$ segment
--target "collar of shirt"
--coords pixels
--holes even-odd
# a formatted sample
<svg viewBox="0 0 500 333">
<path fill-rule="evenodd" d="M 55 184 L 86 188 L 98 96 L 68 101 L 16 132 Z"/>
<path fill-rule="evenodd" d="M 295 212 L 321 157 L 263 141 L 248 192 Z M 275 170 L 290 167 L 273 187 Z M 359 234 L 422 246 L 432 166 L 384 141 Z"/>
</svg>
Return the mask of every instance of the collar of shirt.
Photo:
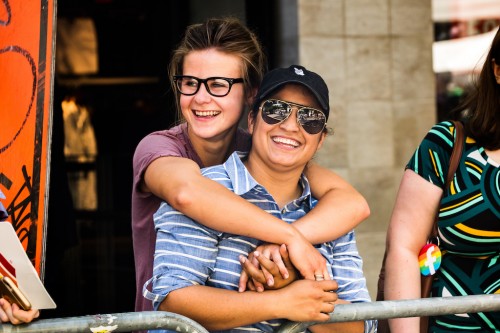
<svg viewBox="0 0 500 333">
<path fill-rule="evenodd" d="M 248 154 L 247 152 L 234 152 L 226 161 L 223 165 L 224 168 L 233 185 L 233 189 L 236 195 L 242 195 L 257 187 L 261 189 L 266 189 L 254 179 L 248 171 L 242 161 Z M 302 174 L 300 180 L 302 189 L 303 189 L 301 196 L 285 206 L 289 210 L 291 205 L 300 206 L 301 201 L 302 202 L 306 203 L 310 208 L 313 207 L 313 200 L 311 195 L 310 186 L 308 181 L 304 174 Z"/>
</svg>

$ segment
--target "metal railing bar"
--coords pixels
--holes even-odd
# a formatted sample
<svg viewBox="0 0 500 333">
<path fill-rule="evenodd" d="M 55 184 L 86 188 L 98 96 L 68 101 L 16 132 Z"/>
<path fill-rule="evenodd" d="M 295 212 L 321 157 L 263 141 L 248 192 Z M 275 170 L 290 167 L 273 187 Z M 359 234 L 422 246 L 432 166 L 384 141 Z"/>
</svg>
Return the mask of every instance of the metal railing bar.
<svg viewBox="0 0 500 333">
<path fill-rule="evenodd" d="M 500 294 L 495 295 L 481 295 L 446 297 L 440 297 L 406 300 L 382 301 L 362 303 L 342 304 L 336 305 L 334 312 L 330 314 L 330 318 L 327 322 L 343 322 L 367 320 L 426 316 L 430 316 L 454 314 L 500 311 Z M 291 333 L 300 332 L 304 330 L 308 327 L 319 322 L 292 322 L 282 325 L 277 333 Z"/>
<path fill-rule="evenodd" d="M 72 333 L 89 332 L 93 333 L 124 332 L 153 329 L 167 329 L 182 333 L 205 333 L 209 332 L 198 323 L 184 316 L 168 312 L 154 311 L 140 312 L 121 313 L 76 317 L 37 320 L 33 323 L 15 326 L 8 324 L 0 325 L 0 333 L 50 333 L 54 332 L 65 333 Z M 362 303 L 342 304 L 336 305 L 334 312 L 330 314 L 329 322 L 343 322 L 367 320 L 411 317 L 483 312 L 500 311 L 500 295 L 483 295 L 429 298 L 408 300 L 383 301 Z M 320 322 L 291 322 L 283 325 L 276 332 L 294 333 L 303 331 L 308 327 Z"/>
<path fill-rule="evenodd" d="M 43 319 L 37 320 L 29 324 L 18 325 L 0 324 L 0 333 L 7 333 L 78 333 L 82 332 L 89 333 L 128 332 L 139 330 L 158 329 L 166 329 L 175 331 L 181 333 L 209 333 L 206 329 L 196 322 L 184 316 L 174 313 L 158 311 L 148 311 L 144 312 L 138 312 L 107 314 L 78 317 L 70 317 L 50 319 Z"/>
</svg>

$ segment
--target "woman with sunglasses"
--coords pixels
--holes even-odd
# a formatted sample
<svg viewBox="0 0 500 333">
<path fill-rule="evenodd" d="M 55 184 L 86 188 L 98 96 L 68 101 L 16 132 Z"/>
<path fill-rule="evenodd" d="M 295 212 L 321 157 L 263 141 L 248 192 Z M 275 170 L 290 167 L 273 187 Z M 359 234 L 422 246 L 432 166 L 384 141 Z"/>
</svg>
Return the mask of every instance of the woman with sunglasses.
<svg viewBox="0 0 500 333">
<path fill-rule="evenodd" d="M 319 243 L 332 239 L 348 232 L 369 215 L 369 209 L 364 198 L 345 181 L 330 171 L 313 164 L 308 166 L 306 173 L 310 178 L 314 195 L 321 199 L 317 209 L 298 221 L 292 226 L 250 204 L 213 181 L 201 176 L 200 168 L 222 163 L 235 150 L 248 151 L 250 144 L 248 133 L 238 128 L 238 124 L 246 109 L 251 106 L 265 69 L 265 57 L 256 36 L 236 19 L 210 19 L 203 23 L 188 27 L 179 47 L 174 51 L 170 66 L 173 88 L 177 96 L 178 109 L 186 122 L 171 129 L 150 134 L 139 143 L 134 156 L 134 181 L 132 199 L 132 223 L 137 286 L 136 311 L 151 309 L 151 304 L 141 294 L 143 285 L 152 276 L 155 239 L 153 215 L 163 200 L 200 223 L 222 231 L 250 236 L 270 243 L 285 244 L 292 261 L 304 277 L 314 280 L 314 274 L 327 275 L 325 260 L 310 243 Z M 287 274 L 285 266 L 281 264 L 283 274 Z"/>
<path fill-rule="evenodd" d="M 271 332 L 279 328 L 287 319 L 293 321 L 327 321 L 336 304 L 354 302 L 369 302 L 369 297 L 353 230 L 335 240 L 319 244 L 317 249 L 327 260 L 328 276 L 317 275 L 315 281 L 301 279 L 295 274 L 281 281 L 278 286 L 260 293 L 250 291 L 238 292 L 238 286 L 241 257 L 253 251 L 260 241 L 251 237 L 221 232 L 203 225 L 180 213 L 164 201 L 154 216 L 157 234 L 152 293 L 145 293 L 153 301 L 155 310 L 175 312 L 193 319 L 210 331 L 247 332 L 252 331 Z M 233 152 L 224 164 L 202 169 L 204 176 L 217 182 L 258 208 L 290 223 L 303 216 L 316 206 L 317 200 L 312 197 L 308 180 L 303 173 L 306 166 L 323 143 L 327 132 L 325 127 L 329 111 L 327 86 L 320 76 L 301 67 L 295 65 L 288 68 L 275 69 L 265 76 L 254 107 L 248 117 L 249 131 L 253 137 L 250 152 Z M 373 332 L 376 327 L 374 321 L 319 324 L 309 328 L 313 332 Z M 261 263 L 271 271 L 275 268 L 273 263 L 264 258 Z"/>
</svg>

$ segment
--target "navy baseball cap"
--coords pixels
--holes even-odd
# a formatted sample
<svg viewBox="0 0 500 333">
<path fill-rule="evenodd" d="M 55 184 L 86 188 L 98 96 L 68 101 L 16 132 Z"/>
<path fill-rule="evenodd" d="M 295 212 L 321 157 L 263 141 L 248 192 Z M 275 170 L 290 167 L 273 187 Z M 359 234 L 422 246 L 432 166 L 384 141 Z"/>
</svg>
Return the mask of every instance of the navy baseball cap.
<svg viewBox="0 0 500 333">
<path fill-rule="evenodd" d="M 297 65 L 292 65 L 287 68 L 277 68 L 267 73 L 264 77 L 256 97 L 254 109 L 257 109 L 264 99 L 279 88 L 289 83 L 293 83 L 303 85 L 311 91 L 318 101 L 327 119 L 328 119 L 330 107 L 329 106 L 329 93 L 328 88 L 324 80 L 317 73 L 307 70 L 305 67 Z"/>
</svg>

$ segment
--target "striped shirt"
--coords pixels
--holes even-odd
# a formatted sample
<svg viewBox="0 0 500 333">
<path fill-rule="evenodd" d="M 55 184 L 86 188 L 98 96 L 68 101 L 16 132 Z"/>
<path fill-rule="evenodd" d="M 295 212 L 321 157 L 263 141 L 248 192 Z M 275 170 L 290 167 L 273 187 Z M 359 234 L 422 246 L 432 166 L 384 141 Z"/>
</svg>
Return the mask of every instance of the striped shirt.
<svg viewBox="0 0 500 333">
<path fill-rule="evenodd" d="M 155 227 L 157 231 L 157 238 L 152 279 L 146 283 L 143 289 L 144 296 L 153 301 L 153 307 L 157 310 L 160 304 L 170 292 L 185 287 L 196 285 L 203 285 L 237 291 L 241 268 L 238 255 L 246 256 L 262 242 L 252 238 L 220 232 L 200 224 L 179 212 L 164 202 L 154 216 Z M 254 180 L 240 159 L 241 153 L 233 153 L 224 164 L 203 169 L 202 175 L 218 182 L 243 198 L 271 214 L 289 223 L 293 222 L 303 216 L 316 205 L 317 201 L 312 197 L 307 179 L 303 175 L 300 180 L 303 190 L 303 194 L 280 210 L 277 204 L 265 188 Z M 354 230 L 334 241 L 317 245 L 318 249 L 326 259 L 332 278 L 338 282 L 338 297 L 349 302 L 366 302 L 370 301 L 362 268 L 362 260 L 357 251 Z M 235 328 L 225 332 L 272 332 L 287 320 L 270 320 L 243 327 Z M 373 321 L 366 321 L 365 332 L 373 332 L 376 326 Z M 146 287 L 150 282 L 154 285 L 151 293 Z"/>
</svg>

